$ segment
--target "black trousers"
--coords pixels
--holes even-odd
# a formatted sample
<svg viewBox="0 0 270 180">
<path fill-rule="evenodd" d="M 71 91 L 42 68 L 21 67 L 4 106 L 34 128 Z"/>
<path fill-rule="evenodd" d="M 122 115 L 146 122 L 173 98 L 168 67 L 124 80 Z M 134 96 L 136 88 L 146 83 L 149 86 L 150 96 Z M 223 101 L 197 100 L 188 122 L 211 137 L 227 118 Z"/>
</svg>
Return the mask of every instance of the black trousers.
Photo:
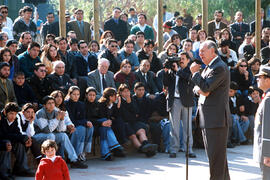
<svg viewBox="0 0 270 180">
<path fill-rule="evenodd" d="M 206 153 L 208 157 L 209 161 L 210 175 L 210 180 L 230 180 L 229 171 L 228 172 L 227 156 L 226 151 L 227 145 L 228 131 L 228 127 L 223 127 L 219 128 L 206 128 L 202 129 L 202 134 L 204 142 Z"/>
</svg>

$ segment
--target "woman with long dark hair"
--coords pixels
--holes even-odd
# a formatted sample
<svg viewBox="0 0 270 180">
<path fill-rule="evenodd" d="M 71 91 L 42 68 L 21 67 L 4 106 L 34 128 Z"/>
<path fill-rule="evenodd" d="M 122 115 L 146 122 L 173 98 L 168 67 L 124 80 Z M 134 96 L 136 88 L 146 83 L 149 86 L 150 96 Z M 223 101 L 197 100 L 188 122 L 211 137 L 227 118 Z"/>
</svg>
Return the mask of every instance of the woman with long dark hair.
<svg viewBox="0 0 270 180">
<path fill-rule="evenodd" d="M 79 101 L 80 95 L 80 89 L 76 86 L 71 86 L 68 91 L 68 93 L 65 99 L 65 105 L 67 110 L 69 114 L 69 116 L 72 122 L 75 126 L 76 127 L 76 131 L 71 135 L 71 142 L 77 154 L 79 159 L 83 161 L 86 161 L 86 153 L 91 153 L 92 138 L 94 130 L 94 128 L 91 122 L 87 119 L 85 109 L 85 105 L 84 103 Z"/>
<path fill-rule="evenodd" d="M 48 44 L 46 48 L 44 48 L 44 50 L 41 56 L 41 60 L 43 64 L 45 64 L 47 72 L 47 74 L 51 74 L 53 71 L 53 62 L 58 61 L 56 60 L 61 60 L 61 57 L 57 50 L 57 47 L 56 46 L 52 44 Z"/>
</svg>

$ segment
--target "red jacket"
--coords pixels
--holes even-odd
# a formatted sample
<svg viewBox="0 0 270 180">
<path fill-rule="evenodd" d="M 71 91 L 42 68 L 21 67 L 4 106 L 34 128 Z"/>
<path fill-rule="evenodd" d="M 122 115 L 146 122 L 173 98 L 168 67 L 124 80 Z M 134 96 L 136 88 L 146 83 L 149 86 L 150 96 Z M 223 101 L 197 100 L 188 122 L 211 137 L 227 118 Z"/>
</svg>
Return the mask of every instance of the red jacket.
<svg viewBox="0 0 270 180">
<path fill-rule="evenodd" d="M 58 155 L 53 163 L 50 159 L 44 158 L 41 159 L 40 163 L 36 172 L 35 180 L 70 180 L 70 177 L 68 168 L 66 162 L 59 156 Z"/>
</svg>

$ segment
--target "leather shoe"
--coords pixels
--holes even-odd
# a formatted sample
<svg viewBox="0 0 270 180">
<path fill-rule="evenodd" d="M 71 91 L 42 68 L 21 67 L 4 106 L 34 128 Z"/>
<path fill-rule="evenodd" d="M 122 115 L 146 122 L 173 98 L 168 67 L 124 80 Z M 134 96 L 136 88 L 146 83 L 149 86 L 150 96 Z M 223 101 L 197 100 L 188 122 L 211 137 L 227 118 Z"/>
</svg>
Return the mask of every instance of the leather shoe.
<svg viewBox="0 0 270 180">
<path fill-rule="evenodd" d="M 196 154 L 194 153 L 189 153 L 188 156 L 190 158 L 196 158 Z"/>
<path fill-rule="evenodd" d="M 176 158 L 176 153 L 170 153 L 169 156 L 171 158 Z"/>
<path fill-rule="evenodd" d="M 230 143 L 227 143 L 227 148 L 234 148 L 235 147 L 232 143 L 228 142 Z"/>
</svg>

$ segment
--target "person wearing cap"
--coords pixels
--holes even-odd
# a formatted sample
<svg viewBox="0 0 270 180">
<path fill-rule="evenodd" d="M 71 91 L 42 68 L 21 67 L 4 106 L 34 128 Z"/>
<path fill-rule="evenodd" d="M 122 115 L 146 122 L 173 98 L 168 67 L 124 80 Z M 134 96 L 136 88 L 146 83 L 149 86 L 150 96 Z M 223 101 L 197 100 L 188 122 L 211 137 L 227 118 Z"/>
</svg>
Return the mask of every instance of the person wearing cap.
<svg viewBox="0 0 270 180">
<path fill-rule="evenodd" d="M 23 32 L 28 31 L 29 31 L 33 39 L 34 38 L 36 37 L 37 28 L 36 25 L 31 18 L 33 10 L 31 7 L 27 6 L 26 5 L 23 9 L 23 17 L 17 21 L 14 22 L 13 26 L 13 30 L 14 38 L 17 40 L 19 40 L 20 37 Z"/>
<path fill-rule="evenodd" d="M 163 5 L 163 23 L 170 20 L 174 17 L 172 13 L 166 11 L 167 9 L 167 5 Z M 158 15 L 155 15 L 153 22 L 153 26 L 155 31 L 157 32 L 158 30 Z"/>
<path fill-rule="evenodd" d="M 214 36 L 214 32 L 217 30 L 221 30 L 228 27 L 227 26 L 226 24 L 222 22 L 223 15 L 223 11 L 221 10 L 216 10 L 214 14 L 214 20 L 210 21 L 209 23 L 208 21 L 208 35 L 210 36 Z"/>
<path fill-rule="evenodd" d="M 265 65 L 260 67 L 260 71 L 259 72 L 256 76 L 258 77 L 258 87 L 264 91 L 263 99 L 258 108 L 256 113 L 255 120 L 254 137 L 253 156 L 254 160 L 256 160 L 260 165 L 260 166 L 262 173 L 262 179 L 265 180 L 269 180 L 270 178 L 270 133 L 269 129 L 270 125 L 270 75 L 270 67 L 269 65 Z"/>
<path fill-rule="evenodd" d="M 75 31 L 76 35 L 78 40 L 83 40 L 87 42 L 88 44 L 91 40 L 91 33 L 90 24 L 88 22 L 84 21 L 84 11 L 81 9 L 77 9 L 75 12 L 75 16 L 76 20 L 71 21 L 67 24 L 69 24 L 69 30 L 71 30 Z"/>
<path fill-rule="evenodd" d="M 129 34 L 127 27 L 126 22 L 122 21 L 120 18 L 121 9 L 119 7 L 115 7 L 113 10 L 112 18 L 106 21 L 105 20 L 104 27 L 104 31 L 105 31 L 109 30 L 113 32 L 115 38 L 118 42 L 118 44 L 121 48 L 124 42 L 127 38 Z"/>
<path fill-rule="evenodd" d="M 145 39 L 149 39 L 154 40 L 154 32 L 152 27 L 146 24 L 147 18 L 147 16 L 145 14 L 141 13 L 139 14 L 138 15 L 138 24 L 134 25 L 131 29 L 130 34 L 135 34 L 140 31 L 144 33 L 144 37 Z"/>
<path fill-rule="evenodd" d="M 164 31 L 163 36 L 163 42 L 166 43 L 172 36 L 173 35 L 178 33 L 174 30 L 172 28 L 173 25 L 171 21 L 166 21 L 163 25 L 163 33 Z"/>
<path fill-rule="evenodd" d="M 41 32 L 42 37 L 43 41 L 45 41 L 47 34 L 55 34 L 53 35 L 58 36 L 59 34 L 59 23 L 55 22 L 55 16 L 53 12 L 49 12 L 46 17 L 47 20 L 42 27 Z"/>
<path fill-rule="evenodd" d="M 0 112 L 4 108 L 6 103 L 11 102 L 17 102 L 12 81 L 8 79 L 10 72 L 10 67 L 9 63 L 5 62 L 1 62 L 0 65 Z"/>
</svg>

